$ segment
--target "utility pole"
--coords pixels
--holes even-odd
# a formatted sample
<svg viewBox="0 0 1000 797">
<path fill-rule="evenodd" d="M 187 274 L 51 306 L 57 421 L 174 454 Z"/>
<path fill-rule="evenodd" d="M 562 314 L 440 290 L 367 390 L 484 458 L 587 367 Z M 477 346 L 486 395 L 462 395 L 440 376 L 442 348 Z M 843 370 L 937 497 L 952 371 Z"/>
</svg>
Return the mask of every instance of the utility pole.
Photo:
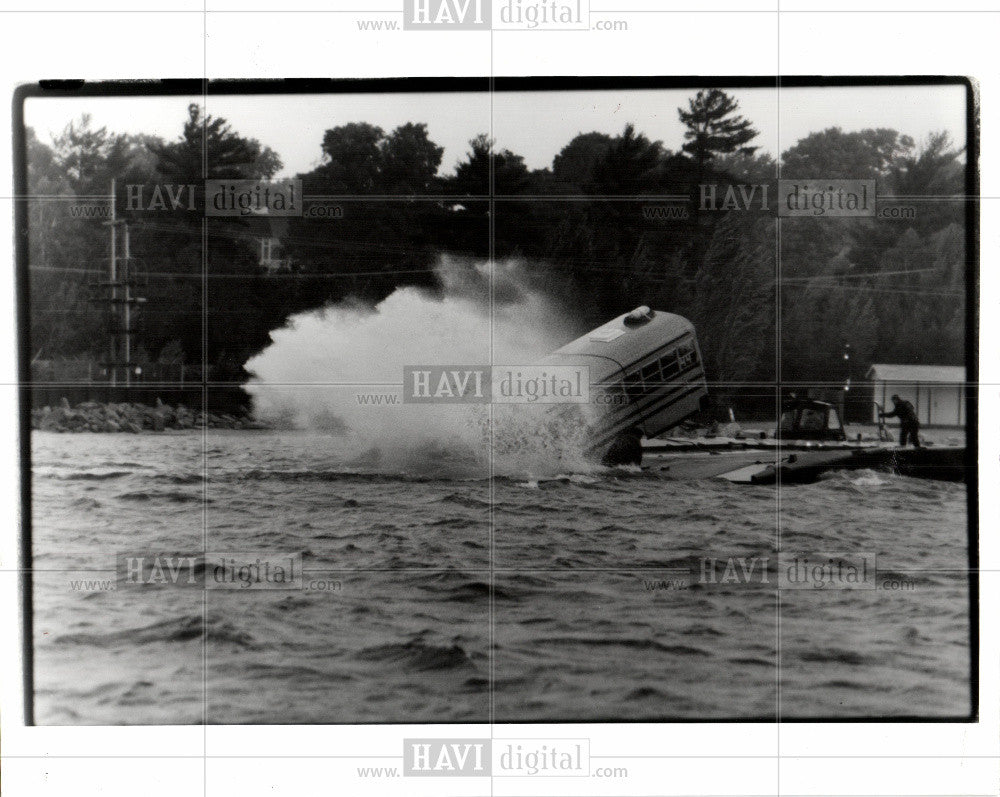
<svg viewBox="0 0 1000 797">
<path fill-rule="evenodd" d="M 111 211 L 110 232 L 110 243 L 109 282 L 110 290 L 111 318 L 116 320 L 116 302 L 117 298 L 116 275 L 117 271 L 116 232 L 117 217 L 116 212 L 116 180 L 112 177 L 110 196 Z M 117 342 L 113 330 L 110 339 L 109 380 L 112 387 L 116 386 L 117 376 L 117 370 L 115 364 L 117 360 Z"/>
<path fill-rule="evenodd" d="M 846 407 L 848 395 L 851 388 L 851 345 L 848 341 L 843 343 L 843 358 L 845 370 L 845 380 L 841 396 L 841 422 L 846 424 Z"/>
<path fill-rule="evenodd" d="M 99 296 L 96 301 L 109 304 L 111 323 L 109 352 L 110 356 L 107 365 L 110 386 L 115 387 L 118 382 L 118 371 L 122 371 L 125 387 L 131 387 L 136 363 L 132 362 L 133 341 L 132 312 L 133 305 L 145 303 L 145 298 L 132 296 L 135 276 L 132 269 L 130 245 L 130 231 L 128 221 L 117 217 L 116 206 L 116 180 L 111 178 L 111 206 L 110 221 L 104 222 L 110 231 L 108 282 L 97 283 L 97 288 L 106 292 L 106 298 Z M 121 236 L 121 255 L 119 255 L 119 236 Z"/>
<path fill-rule="evenodd" d="M 131 380 L 133 372 L 131 337 L 132 339 L 131 314 L 131 302 L 130 279 L 131 275 L 130 262 L 130 240 L 128 223 L 123 223 L 124 251 L 122 263 L 122 279 L 124 294 L 122 306 L 123 312 L 123 339 L 126 386 L 131 386 Z"/>
</svg>

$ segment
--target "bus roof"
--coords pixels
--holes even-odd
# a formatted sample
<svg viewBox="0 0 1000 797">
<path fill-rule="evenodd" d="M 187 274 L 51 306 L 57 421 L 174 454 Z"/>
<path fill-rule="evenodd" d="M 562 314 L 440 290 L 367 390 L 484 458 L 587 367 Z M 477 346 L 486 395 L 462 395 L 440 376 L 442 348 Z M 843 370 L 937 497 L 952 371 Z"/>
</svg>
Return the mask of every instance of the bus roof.
<svg viewBox="0 0 1000 797">
<path fill-rule="evenodd" d="M 591 380 L 600 381 L 621 369 L 627 369 L 630 365 L 685 335 L 694 333 L 694 327 L 688 320 L 678 315 L 661 311 L 651 311 L 651 318 L 634 324 L 626 324 L 625 319 L 634 316 L 637 310 L 617 317 L 555 351 L 546 361 L 555 363 L 591 365 Z"/>
</svg>

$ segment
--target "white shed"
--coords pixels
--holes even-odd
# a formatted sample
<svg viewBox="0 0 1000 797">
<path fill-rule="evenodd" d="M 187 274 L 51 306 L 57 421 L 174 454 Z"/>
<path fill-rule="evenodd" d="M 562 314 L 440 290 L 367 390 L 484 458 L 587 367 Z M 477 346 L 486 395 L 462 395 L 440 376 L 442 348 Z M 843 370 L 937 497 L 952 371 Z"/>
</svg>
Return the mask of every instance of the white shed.
<svg viewBox="0 0 1000 797">
<path fill-rule="evenodd" d="M 873 364 L 867 375 L 872 385 L 874 401 L 882 405 L 887 412 L 892 410 L 891 396 L 896 393 L 903 399 L 912 402 L 922 426 L 965 427 L 965 368 L 961 366 L 925 365 Z M 873 421 L 878 422 L 877 409 L 873 407 Z"/>
</svg>

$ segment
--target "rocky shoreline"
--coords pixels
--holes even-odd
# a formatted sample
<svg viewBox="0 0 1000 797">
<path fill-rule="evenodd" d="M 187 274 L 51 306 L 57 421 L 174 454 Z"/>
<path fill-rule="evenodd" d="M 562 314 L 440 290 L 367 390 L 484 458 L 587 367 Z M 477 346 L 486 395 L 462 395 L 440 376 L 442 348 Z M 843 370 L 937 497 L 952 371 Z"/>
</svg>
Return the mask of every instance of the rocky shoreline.
<svg viewBox="0 0 1000 797">
<path fill-rule="evenodd" d="M 72 407 L 64 397 L 56 408 L 48 406 L 31 411 L 31 426 L 33 430 L 59 432 L 125 433 L 161 432 L 171 430 L 199 430 L 205 427 L 213 429 L 265 429 L 270 427 L 249 417 L 193 410 L 181 405 L 174 407 L 165 404 L 158 398 L 155 406 L 127 402 L 117 403 L 87 402 Z"/>
</svg>

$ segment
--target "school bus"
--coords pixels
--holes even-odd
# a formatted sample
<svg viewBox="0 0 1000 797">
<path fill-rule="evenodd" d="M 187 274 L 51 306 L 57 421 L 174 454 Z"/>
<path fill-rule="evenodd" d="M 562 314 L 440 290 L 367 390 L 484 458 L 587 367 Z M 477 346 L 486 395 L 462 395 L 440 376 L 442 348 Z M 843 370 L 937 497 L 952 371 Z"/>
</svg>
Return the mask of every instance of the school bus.
<svg viewBox="0 0 1000 797">
<path fill-rule="evenodd" d="M 600 451 L 620 434 L 633 427 L 640 427 L 647 437 L 655 437 L 708 406 L 707 383 L 694 327 L 688 320 L 678 315 L 641 306 L 608 322 L 557 350 L 543 361 L 548 364 L 589 367 L 592 400 L 598 409 L 592 428 L 593 449 Z"/>
</svg>

